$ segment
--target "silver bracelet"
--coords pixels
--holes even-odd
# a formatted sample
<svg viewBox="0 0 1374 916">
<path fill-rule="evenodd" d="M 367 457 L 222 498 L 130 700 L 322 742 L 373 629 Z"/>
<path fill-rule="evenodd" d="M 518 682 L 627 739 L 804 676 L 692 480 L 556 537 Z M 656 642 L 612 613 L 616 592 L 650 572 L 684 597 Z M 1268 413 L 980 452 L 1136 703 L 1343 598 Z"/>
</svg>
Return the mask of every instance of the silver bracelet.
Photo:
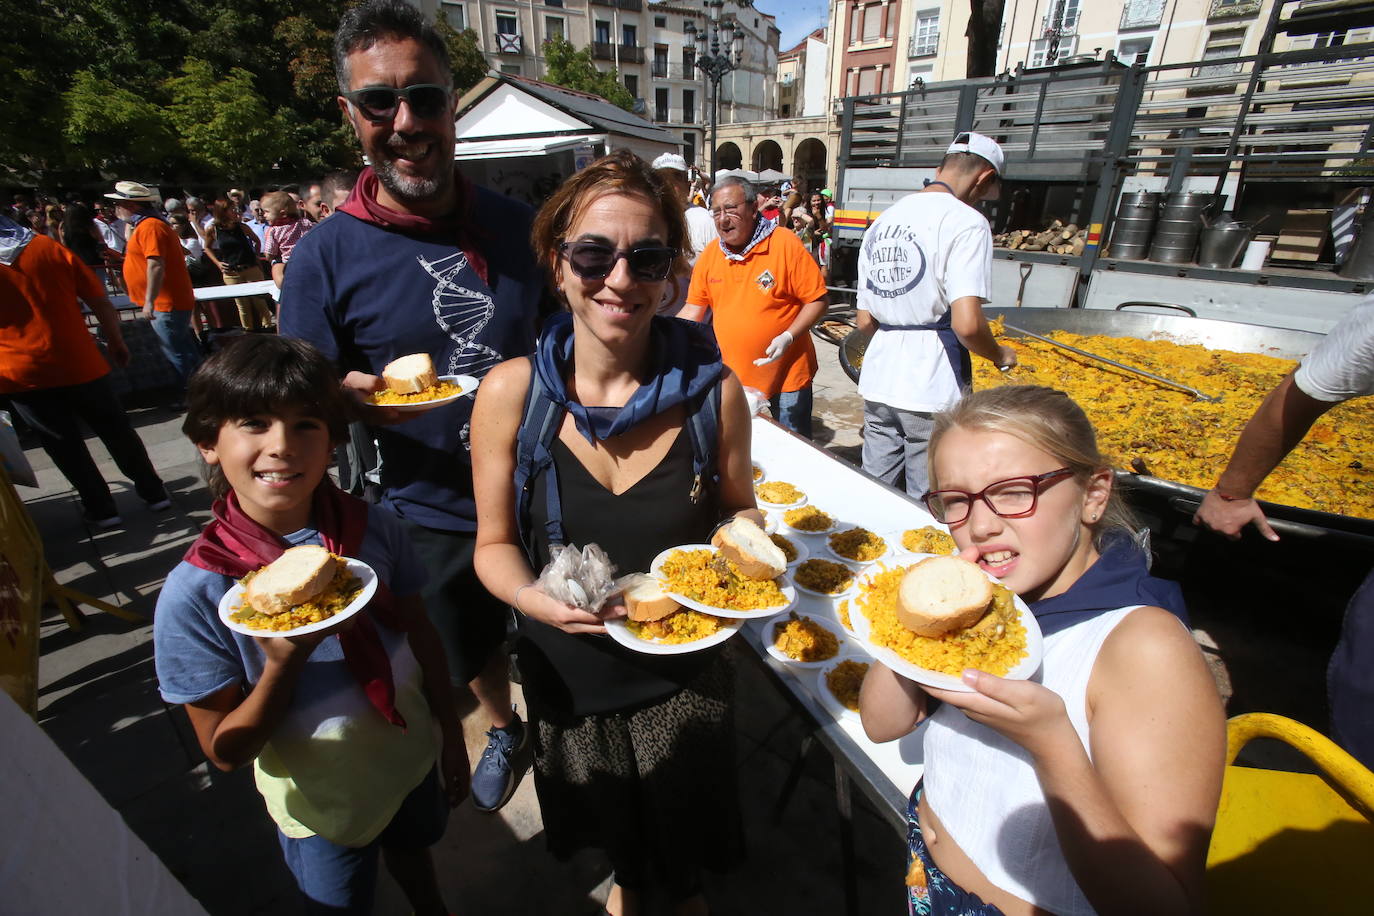
<svg viewBox="0 0 1374 916">
<path fill-rule="evenodd" d="M 523 615 L 525 613 L 519 604 L 519 598 L 522 591 L 535 586 L 538 582 L 531 582 L 521 586 L 517 589 L 513 597 L 513 606 L 517 611 Z"/>
</svg>

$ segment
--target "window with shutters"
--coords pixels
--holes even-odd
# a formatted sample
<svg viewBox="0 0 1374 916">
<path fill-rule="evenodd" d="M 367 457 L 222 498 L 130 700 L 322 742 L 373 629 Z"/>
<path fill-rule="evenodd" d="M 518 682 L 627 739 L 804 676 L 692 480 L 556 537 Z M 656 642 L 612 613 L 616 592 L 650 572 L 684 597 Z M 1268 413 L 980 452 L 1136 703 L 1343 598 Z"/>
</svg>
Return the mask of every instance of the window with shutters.
<svg viewBox="0 0 1374 916">
<path fill-rule="evenodd" d="M 1080 0 L 1051 0 L 1050 8 L 1042 20 L 1044 29 L 1059 29 L 1066 33 L 1076 31 L 1079 19 L 1079 12 Z"/>
<path fill-rule="evenodd" d="M 940 12 L 938 8 L 921 10 L 916 13 L 916 22 L 909 53 L 911 57 L 923 56 L 936 54 L 938 50 L 939 36 L 939 20 Z"/>
<path fill-rule="evenodd" d="M 1120 29 L 1128 29 L 1154 27 L 1160 25 L 1166 0 L 1125 0 L 1120 21 Z"/>
<path fill-rule="evenodd" d="M 1201 60 L 1206 61 L 1237 57 L 1242 54 L 1246 32 L 1245 28 L 1234 28 L 1230 29 L 1216 29 L 1209 32 Z M 1206 76 L 1226 74 L 1238 72 L 1241 65 L 1235 62 L 1222 64 L 1208 64 L 1198 68 L 1198 76 Z"/>
</svg>

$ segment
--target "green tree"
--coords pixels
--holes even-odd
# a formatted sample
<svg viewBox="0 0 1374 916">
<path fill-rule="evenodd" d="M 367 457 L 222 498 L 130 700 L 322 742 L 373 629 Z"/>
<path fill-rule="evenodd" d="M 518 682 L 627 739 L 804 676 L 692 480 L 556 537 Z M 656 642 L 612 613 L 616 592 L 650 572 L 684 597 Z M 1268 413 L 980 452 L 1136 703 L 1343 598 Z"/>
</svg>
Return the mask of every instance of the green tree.
<svg viewBox="0 0 1374 916">
<path fill-rule="evenodd" d="M 280 112 L 270 113 L 266 100 L 254 89 L 252 75 L 238 67 L 220 77 L 207 61 L 189 58 L 182 64 L 182 74 L 167 81 L 166 88 L 171 100 L 168 109 L 169 117 L 179 136 L 186 158 L 210 175 L 236 181 L 250 179 L 266 173 L 286 150 L 292 130 L 292 119 Z"/>
<path fill-rule="evenodd" d="M 455 91 L 460 94 L 475 86 L 488 73 L 488 64 L 481 50 L 476 33 L 472 29 L 456 30 L 443 15 L 439 15 L 435 21 L 436 29 L 446 43 L 452 68 Z"/>
<path fill-rule="evenodd" d="M 332 109 L 337 86 L 332 57 L 333 34 L 304 15 L 288 16 L 279 22 L 273 30 L 274 39 L 285 50 L 293 93 L 296 99 L 308 103 L 317 103 L 326 99 Z"/>
<path fill-rule="evenodd" d="M 601 71 L 597 69 L 589 47 L 578 51 L 566 38 L 548 39 L 544 44 L 546 67 L 546 81 L 564 87 L 597 95 L 615 105 L 628 111 L 633 110 L 635 99 L 620 81 L 617 70 Z"/>
<path fill-rule="evenodd" d="M 62 99 L 65 116 L 62 135 L 74 155 L 77 150 L 83 163 L 110 172 L 146 171 L 151 165 L 164 166 L 177 160 L 180 150 L 166 110 L 144 97 L 96 75 L 88 69 L 77 73 Z"/>
</svg>

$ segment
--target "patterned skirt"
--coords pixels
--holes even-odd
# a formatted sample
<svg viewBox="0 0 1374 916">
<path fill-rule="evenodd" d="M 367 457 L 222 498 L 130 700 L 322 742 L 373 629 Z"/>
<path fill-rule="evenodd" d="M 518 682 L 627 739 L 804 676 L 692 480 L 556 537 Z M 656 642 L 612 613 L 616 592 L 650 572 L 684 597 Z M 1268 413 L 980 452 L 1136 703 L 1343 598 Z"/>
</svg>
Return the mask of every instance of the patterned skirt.
<svg viewBox="0 0 1374 916">
<path fill-rule="evenodd" d="M 919 821 L 918 806 L 923 790 L 922 783 L 918 783 L 910 797 L 908 807 L 908 823 L 909 869 L 907 879 L 909 913 L 913 916 L 1005 916 L 996 905 L 983 903 L 979 897 L 956 884 L 936 866 L 924 841 Z"/>
<path fill-rule="evenodd" d="M 700 893 L 702 870 L 727 871 L 743 858 L 743 830 L 738 799 L 733 713 L 734 673 L 728 652 L 723 652 L 683 689 L 657 703 L 626 711 L 569 718 L 558 714 L 541 701 L 536 684 L 525 682 L 525 693 L 534 730 L 534 777 L 549 849 L 557 858 L 566 859 L 582 848 L 599 848 L 607 854 L 620 885 L 627 888 L 658 887 L 679 901 Z"/>
</svg>

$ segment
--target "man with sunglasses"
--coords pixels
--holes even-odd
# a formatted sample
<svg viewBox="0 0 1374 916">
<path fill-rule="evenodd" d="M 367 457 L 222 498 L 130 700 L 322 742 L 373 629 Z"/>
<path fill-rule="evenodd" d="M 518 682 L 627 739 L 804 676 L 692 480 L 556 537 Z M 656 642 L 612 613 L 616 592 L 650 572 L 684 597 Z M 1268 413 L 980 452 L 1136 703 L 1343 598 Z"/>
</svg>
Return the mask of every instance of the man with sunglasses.
<svg viewBox="0 0 1374 916">
<path fill-rule="evenodd" d="M 982 313 L 982 303 L 990 298 L 992 237 L 987 219 L 974 207 L 981 199 L 997 199 L 1005 157 L 999 144 L 982 134 L 967 131 L 956 138 L 926 188 L 906 196 L 882 213 L 865 232 L 859 253 L 857 327 L 870 336 L 858 387 L 864 402 L 862 465 L 866 472 L 919 498 L 928 486 L 927 449 L 933 425 L 933 414 L 954 404 L 972 381 L 970 351 L 1006 369 L 1016 364 L 1015 351 L 996 342 Z"/>
<path fill-rule="evenodd" d="M 546 297 L 544 276 L 528 245 L 532 214 L 527 206 L 471 184 L 455 170 L 455 96 L 446 44 L 415 7 L 400 0 L 367 0 L 344 13 L 335 37 L 334 58 L 339 86 L 338 104 L 352 126 L 368 161 L 346 203 L 301 240 L 284 275 L 279 320 L 282 333 L 310 340 L 338 363 L 346 386 L 361 398 L 383 387 L 381 368 L 397 357 L 422 352 L 431 356 L 439 373 L 483 376 L 501 360 L 531 354 Z M 431 576 L 422 598 L 443 639 L 454 686 L 469 685 L 492 722 L 490 742 L 473 776 L 473 800 L 479 810 L 494 811 L 508 800 L 518 781 L 512 759 L 524 745 L 526 732 L 511 707 L 504 642 L 510 611 L 487 593 L 471 570 L 476 524 L 468 435 L 472 398 L 463 398 L 422 413 L 401 413 L 385 408 L 364 408 L 381 457 L 381 502 L 404 519 L 416 550 Z"/>
<path fill-rule="evenodd" d="M 709 308 L 724 361 L 745 385 L 766 395 L 774 416 L 782 426 L 809 438 L 812 430 L 812 384 L 818 360 L 808 331 L 824 313 L 828 303 L 824 274 L 795 234 L 760 215 L 754 186 L 742 177 L 726 176 L 712 190 L 710 210 L 719 234 L 719 244 L 708 245 L 695 265 L 682 317 L 699 318 Z"/>
</svg>

